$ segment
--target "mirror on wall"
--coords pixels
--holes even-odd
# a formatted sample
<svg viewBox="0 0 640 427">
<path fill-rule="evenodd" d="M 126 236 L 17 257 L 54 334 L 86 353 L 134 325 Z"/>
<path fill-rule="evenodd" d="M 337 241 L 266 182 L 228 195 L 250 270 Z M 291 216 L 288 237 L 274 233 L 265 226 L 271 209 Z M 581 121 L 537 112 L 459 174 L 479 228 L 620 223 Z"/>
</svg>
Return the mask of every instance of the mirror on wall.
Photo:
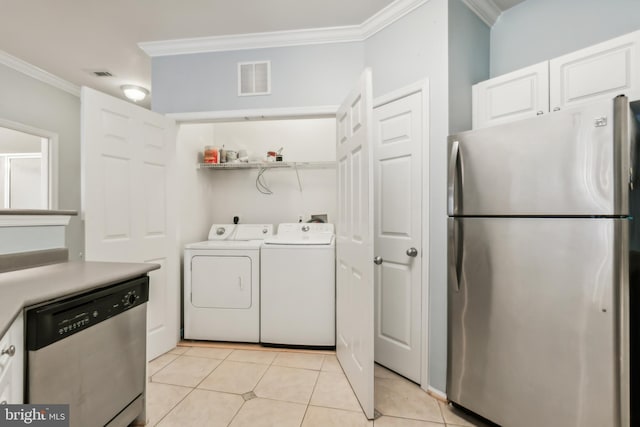
<svg viewBox="0 0 640 427">
<path fill-rule="evenodd" d="M 0 209 L 54 209 L 56 202 L 53 191 L 52 154 L 56 136 L 48 132 L 5 121 L 0 121 Z"/>
</svg>

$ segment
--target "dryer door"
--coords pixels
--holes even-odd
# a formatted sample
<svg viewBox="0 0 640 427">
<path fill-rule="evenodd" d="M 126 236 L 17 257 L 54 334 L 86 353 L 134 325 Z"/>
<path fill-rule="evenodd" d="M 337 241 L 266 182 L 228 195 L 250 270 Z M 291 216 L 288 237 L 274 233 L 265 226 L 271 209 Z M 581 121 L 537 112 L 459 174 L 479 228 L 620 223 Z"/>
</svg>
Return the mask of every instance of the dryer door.
<svg viewBox="0 0 640 427">
<path fill-rule="evenodd" d="M 246 256 L 196 256 L 192 258 L 191 265 L 192 285 L 191 302 L 193 306 L 200 308 L 249 309 L 252 304 L 251 259 Z"/>
</svg>

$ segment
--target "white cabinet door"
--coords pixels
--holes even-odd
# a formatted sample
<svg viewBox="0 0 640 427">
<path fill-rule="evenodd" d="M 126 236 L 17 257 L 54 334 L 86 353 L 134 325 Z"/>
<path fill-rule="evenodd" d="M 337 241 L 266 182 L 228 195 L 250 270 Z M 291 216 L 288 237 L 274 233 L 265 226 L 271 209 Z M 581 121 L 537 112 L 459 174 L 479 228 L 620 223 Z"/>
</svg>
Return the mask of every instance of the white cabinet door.
<svg viewBox="0 0 640 427">
<path fill-rule="evenodd" d="M 0 350 L 2 353 L 0 356 L 0 404 L 19 404 L 23 403 L 24 372 L 24 324 L 22 312 L 15 320 L 6 334 L 0 338 Z"/>
<path fill-rule="evenodd" d="M 472 87 L 473 109 L 472 121 L 474 129 L 480 128 L 546 113 L 549 109 L 549 95 L 548 60 L 477 84 Z"/>
<path fill-rule="evenodd" d="M 603 98 L 611 98 L 624 93 L 631 99 L 637 99 L 640 95 L 640 32 L 635 32 L 550 60 L 550 100 L 551 112 Z"/>
</svg>

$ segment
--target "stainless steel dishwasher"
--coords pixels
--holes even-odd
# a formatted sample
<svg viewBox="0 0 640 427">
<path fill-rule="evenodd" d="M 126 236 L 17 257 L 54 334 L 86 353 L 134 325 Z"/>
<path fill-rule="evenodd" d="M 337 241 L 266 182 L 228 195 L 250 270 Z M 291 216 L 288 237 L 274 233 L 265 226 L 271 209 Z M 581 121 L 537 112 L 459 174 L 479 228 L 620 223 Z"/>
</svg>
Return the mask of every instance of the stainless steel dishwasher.
<svg viewBox="0 0 640 427">
<path fill-rule="evenodd" d="M 127 426 L 143 411 L 145 394 L 146 342 L 146 303 L 148 299 L 148 277 L 145 276 L 54 302 L 26 309 L 27 374 L 25 395 L 28 404 L 69 404 L 70 427 L 114 426 Z"/>
</svg>

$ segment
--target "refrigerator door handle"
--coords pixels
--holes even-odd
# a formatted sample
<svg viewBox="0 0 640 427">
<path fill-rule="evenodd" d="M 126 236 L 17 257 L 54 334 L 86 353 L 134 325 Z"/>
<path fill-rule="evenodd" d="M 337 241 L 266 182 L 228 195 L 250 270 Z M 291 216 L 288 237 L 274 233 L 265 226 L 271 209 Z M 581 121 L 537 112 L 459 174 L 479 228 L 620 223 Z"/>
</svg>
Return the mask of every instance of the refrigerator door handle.
<svg viewBox="0 0 640 427">
<path fill-rule="evenodd" d="M 457 168 L 459 152 L 459 141 L 455 140 L 452 144 L 451 151 L 449 159 L 448 178 L 448 192 L 447 196 L 448 206 L 448 214 L 453 215 L 457 214 L 457 209 L 455 197 L 455 192 L 457 173 Z"/>
<path fill-rule="evenodd" d="M 456 281 L 451 285 L 455 285 L 455 291 L 460 292 L 460 282 L 462 259 L 463 253 L 462 248 L 463 228 L 459 220 L 453 218 L 449 218 L 448 227 L 448 232 L 449 242 L 448 247 L 449 251 L 448 256 L 448 264 L 450 281 Z"/>
</svg>

